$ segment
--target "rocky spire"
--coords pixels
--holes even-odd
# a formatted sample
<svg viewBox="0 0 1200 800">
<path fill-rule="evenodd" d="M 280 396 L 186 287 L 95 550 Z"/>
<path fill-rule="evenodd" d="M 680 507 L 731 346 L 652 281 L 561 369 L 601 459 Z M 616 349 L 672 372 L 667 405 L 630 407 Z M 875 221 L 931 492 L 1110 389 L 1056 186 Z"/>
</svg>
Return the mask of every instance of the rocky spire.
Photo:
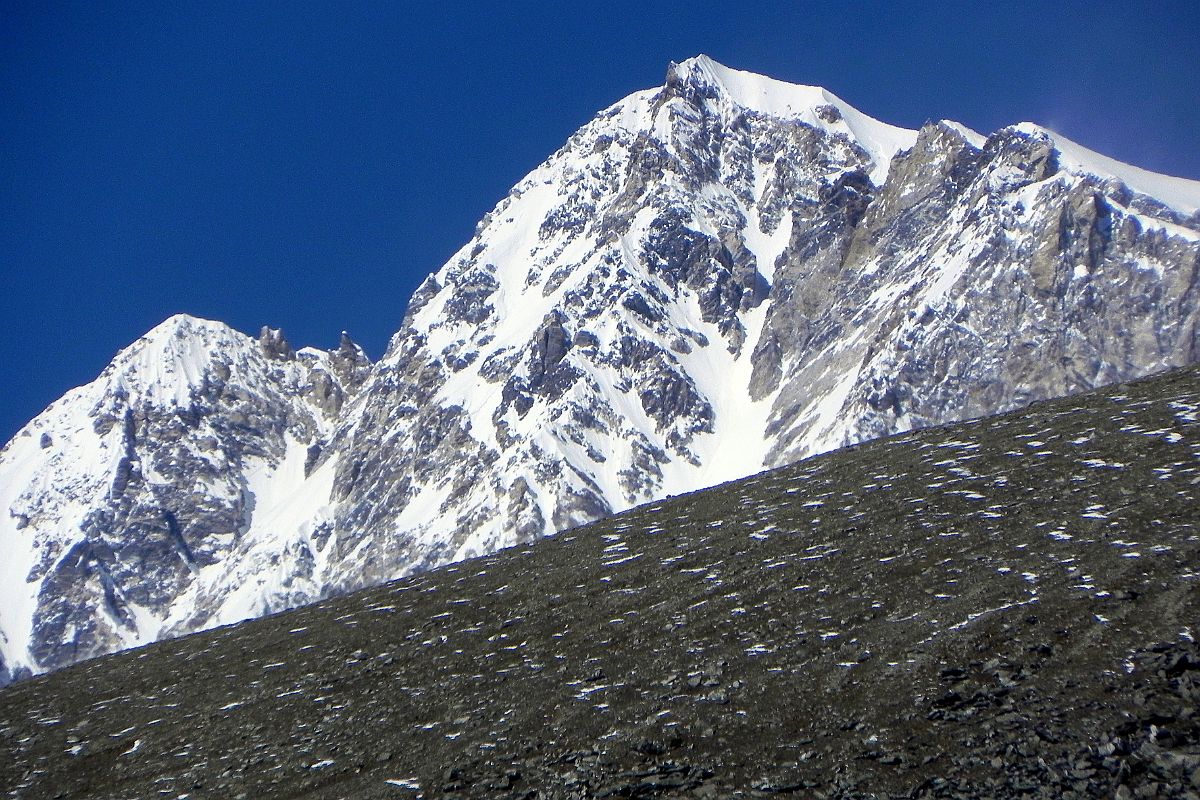
<svg viewBox="0 0 1200 800">
<path fill-rule="evenodd" d="M 258 341 L 264 353 L 273 358 L 284 360 L 294 359 L 295 353 L 281 329 L 273 328 L 264 325 L 260 331 Z"/>
</svg>

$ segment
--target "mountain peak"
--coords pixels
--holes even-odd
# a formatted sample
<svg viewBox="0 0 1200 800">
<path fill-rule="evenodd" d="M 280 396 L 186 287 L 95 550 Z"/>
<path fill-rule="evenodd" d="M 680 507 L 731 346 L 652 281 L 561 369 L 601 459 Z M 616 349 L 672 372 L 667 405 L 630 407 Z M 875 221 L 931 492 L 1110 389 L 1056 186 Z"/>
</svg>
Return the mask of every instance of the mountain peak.
<svg viewBox="0 0 1200 800">
<path fill-rule="evenodd" d="M 678 63 L 672 62 L 668 69 L 666 83 L 668 87 L 681 84 L 709 88 L 740 106 L 776 116 L 791 116 L 812 109 L 841 102 L 822 87 L 788 83 L 759 74 L 727 67 L 703 53 Z"/>
<path fill-rule="evenodd" d="M 872 181 L 878 186 L 885 180 L 891 159 L 899 152 L 912 147 L 918 132 L 887 124 L 868 116 L 823 87 L 789 83 L 752 72 L 734 69 L 723 65 L 706 55 L 702 54 L 668 66 L 665 89 L 693 102 L 704 103 L 733 112 L 744 110 L 785 120 L 801 122 L 837 134 L 841 134 L 861 145 L 871 156 L 875 166 L 871 174 Z"/>
<path fill-rule="evenodd" d="M 128 391 L 156 404 L 172 403 L 182 406 L 188 405 L 194 389 L 202 384 L 212 364 L 232 360 L 234 352 L 243 352 L 250 340 L 224 323 L 180 313 L 168 318 L 118 353 L 101 377 L 110 377 Z"/>
<path fill-rule="evenodd" d="M 155 340 L 172 337 L 178 334 L 203 331 L 218 332 L 232 331 L 226 323 L 198 317 L 185 313 L 175 313 L 148 331 L 142 338 L 150 340 Z"/>
<path fill-rule="evenodd" d="M 1129 184 L 1072 171 L 1078 159 L 1102 171 L 1101 157 L 1021 126 L 983 138 L 954 122 L 925 126 L 923 136 L 870 119 L 824 88 L 789 84 L 696 57 L 670 67 L 665 87 L 638 92 L 602 111 L 486 215 L 473 236 L 415 295 L 382 359 L 375 364 L 346 336 L 330 351 L 291 348 L 278 330 L 264 329 L 259 340 L 216 322 L 176 314 L 120 353 L 99 379 L 63 397 L 0 453 L 0 681 L 165 635 L 241 619 L 523 542 L 646 502 L 708 486 L 865 439 L 1004 410 L 1195 360 L 1200 219 L 1186 219 L 1146 186 L 1188 184 L 1112 166 Z"/>
</svg>

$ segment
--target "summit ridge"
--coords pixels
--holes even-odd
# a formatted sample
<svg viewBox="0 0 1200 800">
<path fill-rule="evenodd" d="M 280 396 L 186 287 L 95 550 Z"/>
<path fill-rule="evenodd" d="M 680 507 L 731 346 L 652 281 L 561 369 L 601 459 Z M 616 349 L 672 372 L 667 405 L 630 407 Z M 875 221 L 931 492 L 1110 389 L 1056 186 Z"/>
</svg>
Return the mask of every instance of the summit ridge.
<svg viewBox="0 0 1200 800">
<path fill-rule="evenodd" d="M 737 108 L 783 120 L 794 120 L 834 134 L 840 133 L 857 142 L 870 153 L 874 166 L 871 172 L 872 179 L 878 186 L 885 179 L 891 159 L 895 154 L 912 146 L 918 132 L 881 122 L 865 114 L 822 87 L 788 83 L 761 75 L 724 66 L 703 54 L 670 66 L 665 84 L 668 90 L 677 85 L 705 87 Z"/>
</svg>

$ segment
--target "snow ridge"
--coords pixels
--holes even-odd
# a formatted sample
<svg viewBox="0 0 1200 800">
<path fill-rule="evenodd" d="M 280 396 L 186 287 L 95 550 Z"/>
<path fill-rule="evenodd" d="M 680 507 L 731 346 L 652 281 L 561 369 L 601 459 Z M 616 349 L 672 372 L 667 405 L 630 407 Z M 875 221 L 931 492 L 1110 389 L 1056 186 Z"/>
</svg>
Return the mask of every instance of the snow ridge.
<svg viewBox="0 0 1200 800">
<path fill-rule="evenodd" d="M 1091 150 L 1061 135 L 1034 123 L 1025 122 L 1014 126 L 1014 130 L 1033 136 L 1046 136 L 1052 139 L 1060 157 L 1062 165 L 1073 172 L 1114 179 L 1123 183 L 1131 190 L 1155 199 L 1187 215 L 1194 215 L 1200 208 L 1200 182 L 1156 173 L 1118 161 Z"/>
</svg>

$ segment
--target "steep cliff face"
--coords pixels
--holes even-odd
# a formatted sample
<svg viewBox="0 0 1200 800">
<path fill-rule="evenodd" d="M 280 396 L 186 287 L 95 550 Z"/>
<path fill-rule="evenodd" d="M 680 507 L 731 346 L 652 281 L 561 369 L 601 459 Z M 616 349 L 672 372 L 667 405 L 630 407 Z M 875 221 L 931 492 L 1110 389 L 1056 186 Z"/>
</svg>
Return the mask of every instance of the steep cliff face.
<svg viewBox="0 0 1200 800">
<path fill-rule="evenodd" d="M 1113 162 L 1032 124 L 1013 125 L 986 138 L 950 121 L 907 132 L 869 118 L 825 90 L 782 83 L 696 58 L 670 67 L 664 87 L 635 94 L 598 114 L 481 221 L 474 237 L 418 290 L 384 357 L 372 366 L 348 338 L 332 353 L 292 349 L 270 330 L 257 343 L 216 324 L 177 317 L 122 354 L 96 383 L 70 393 L 27 427 L 0 455 L 1 579 L 14 595 L 0 612 L 1 656 L 11 673 L 48 668 L 155 637 L 239 619 L 523 542 L 650 500 L 714 484 L 886 433 L 988 414 L 1196 360 L 1200 185 Z"/>
<path fill-rule="evenodd" d="M 780 385 L 769 424 L 775 434 L 767 462 L 778 465 L 823 450 L 893 432 L 1008 410 L 1038 399 L 1067 394 L 1191 362 L 1196 359 L 1198 230 L 1195 199 L 1170 209 L 1142 192 L 1156 188 L 1155 181 L 1093 173 L 1103 159 L 1028 123 L 999 131 L 985 140 L 944 122 L 921 129 L 914 147 L 895 160 L 888 179 L 849 236 L 843 257 L 821 281 L 814 282 L 810 256 L 795 248 L 784 254 L 788 286 L 779 285 L 756 356 L 760 394 Z M 813 394 L 823 395 L 820 413 L 814 413 Z M 1178 184 L 1164 181 L 1164 195 Z"/>
</svg>

